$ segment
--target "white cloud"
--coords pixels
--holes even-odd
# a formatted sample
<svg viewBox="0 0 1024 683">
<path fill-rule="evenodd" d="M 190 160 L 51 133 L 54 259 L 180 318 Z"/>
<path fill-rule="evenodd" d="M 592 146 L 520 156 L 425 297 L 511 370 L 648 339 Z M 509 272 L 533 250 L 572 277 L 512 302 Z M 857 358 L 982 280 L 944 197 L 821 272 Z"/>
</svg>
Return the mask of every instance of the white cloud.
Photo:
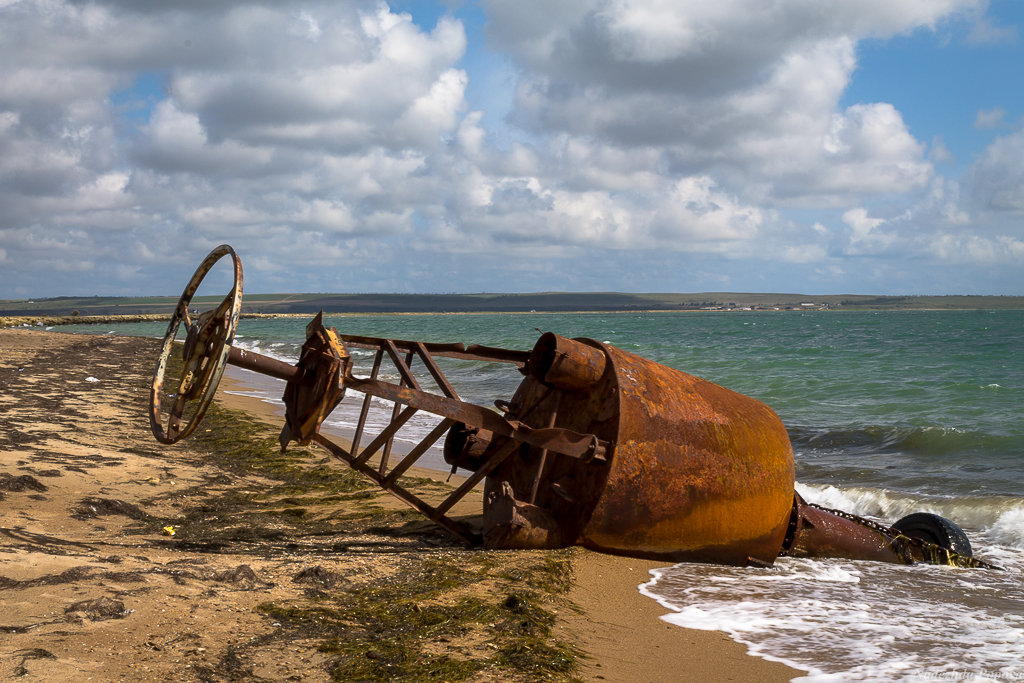
<svg viewBox="0 0 1024 683">
<path fill-rule="evenodd" d="M 431 147 L 439 140 L 442 133 L 446 133 L 456 128 L 458 122 L 457 113 L 462 104 L 466 85 L 466 74 L 460 70 L 450 69 L 440 75 L 428 92 L 416 98 L 396 122 L 396 131 L 401 131 L 403 139 L 413 142 L 418 147 Z"/>
<path fill-rule="evenodd" d="M 288 26 L 289 33 L 314 43 L 318 41 L 322 34 L 322 30 L 317 19 L 308 12 L 302 9 L 295 18 L 295 21 Z"/>
<path fill-rule="evenodd" d="M 971 220 L 970 214 L 962 208 L 960 185 L 956 182 L 937 176 L 932 182 L 926 196 L 915 209 L 915 217 L 918 223 L 945 228 L 951 226 L 961 227 L 970 224 Z"/>
<path fill-rule="evenodd" d="M 33 273 L 52 269 L 54 259 L 87 270 L 102 253 L 119 260 L 157 253 L 169 262 L 182 259 L 181 244 L 200 250 L 224 240 L 259 243 L 261 249 L 276 243 L 310 244 L 357 233 L 384 235 L 411 230 L 414 205 L 442 201 L 438 178 L 423 175 L 425 152 L 444 152 L 444 139 L 457 129 L 466 83 L 465 73 L 454 67 L 466 49 L 462 24 L 444 17 L 428 33 L 382 4 L 361 15 L 348 3 L 203 4 L 202 11 L 98 3 L 81 6 L 56 1 L 7 7 L 0 24 L 0 202 L 4 203 L 0 240 L 6 253 L 19 253 Z M 162 73 L 168 87 L 141 127 L 129 137 L 113 97 L 147 71 Z M 94 239 L 99 232 L 124 231 L 126 242 Z M 128 282 L 139 275 L 137 266 L 118 270 Z M 301 249 L 291 252 L 299 264 Z"/>
<path fill-rule="evenodd" d="M 822 263 L 828 259 L 828 254 L 825 246 L 814 244 L 799 244 L 797 245 L 789 245 L 782 248 L 780 256 L 783 261 L 791 263 L 807 264 L 814 263 Z"/>
<path fill-rule="evenodd" d="M 1016 26 L 999 26 L 986 17 L 981 17 L 977 21 L 970 32 L 967 37 L 967 42 L 971 44 L 978 44 L 983 45 L 1014 42 L 1018 40 L 1018 31 Z"/>
<path fill-rule="evenodd" d="M 862 208 L 856 208 L 847 211 L 842 215 L 843 222 L 847 224 L 852 230 L 852 241 L 857 242 L 864 241 L 870 238 L 872 231 L 879 226 L 885 223 L 885 219 L 873 218 L 869 217 L 867 211 Z"/>
<path fill-rule="evenodd" d="M 845 241 L 841 248 L 842 254 L 854 256 L 887 256 L 896 255 L 910 246 L 914 238 L 905 233 L 912 232 L 913 228 L 909 221 L 911 215 L 907 214 L 890 218 L 871 217 L 866 209 L 859 207 L 842 213 L 842 222 L 847 226 L 842 237 Z"/>
<path fill-rule="evenodd" d="M 233 139 L 248 145 L 268 144 L 345 151 L 379 145 L 394 148 L 432 144 L 456 126 L 456 114 L 462 103 L 466 75 L 451 67 L 465 51 L 465 35 L 459 22 L 442 18 L 430 35 L 420 31 L 406 14 L 393 14 L 382 6 L 374 13 L 364 14 L 354 29 L 355 17 L 335 16 L 319 7 L 329 18 L 315 46 L 273 32 L 282 17 L 266 8 L 232 11 L 224 30 L 232 35 L 267 36 L 268 51 L 255 56 L 253 64 L 236 67 L 230 63 L 212 72 L 206 65 L 178 70 L 170 85 L 176 108 L 193 115 L 212 140 Z M 320 49 L 321 44 L 346 47 Z"/>
<path fill-rule="evenodd" d="M 638 194 L 596 189 L 586 190 L 566 189 L 553 180 L 543 180 L 536 177 L 504 178 L 489 177 L 478 169 L 463 176 L 464 208 L 463 219 L 475 235 L 488 234 L 505 244 L 513 242 L 524 244 L 598 245 L 608 249 L 662 249 L 666 251 L 724 253 L 747 248 L 744 243 L 756 237 L 766 219 L 765 211 L 743 203 L 717 187 L 712 179 L 706 176 L 689 177 L 669 182 L 662 180 Z"/>
<path fill-rule="evenodd" d="M 946 145 L 942 136 L 935 136 L 932 140 L 928 155 L 929 160 L 937 164 L 954 162 L 955 158 Z"/>
<path fill-rule="evenodd" d="M 941 260 L 949 263 L 982 266 L 994 266 L 1018 264 L 1024 261 L 1024 240 L 1008 236 L 989 238 L 968 234 L 959 234 L 946 233 L 936 236 L 929 246 L 929 251 Z"/>
<path fill-rule="evenodd" d="M 973 204 L 984 211 L 1019 215 L 1024 213 L 1024 128 L 1009 135 L 998 138 L 989 145 L 971 170 L 968 183 L 971 189 Z"/>
<path fill-rule="evenodd" d="M 669 247 L 685 251 L 692 250 L 695 242 L 710 243 L 723 250 L 735 249 L 735 242 L 748 242 L 755 238 L 765 219 L 763 211 L 755 207 L 745 206 L 736 199 L 717 189 L 713 180 L 706 176 L 682 178 L 658 207 L 655 219 L 657 236 L 682 241 Z"/>
<path fill-rule="evenodd" d="M 989 110 L 979 110 L 974 121 L 974 127 L 980 130 L 996 128 L 1001 125 L 1006 115 L 1006 111 L 997 107 Z"/>
<path fill-rule="evenodd" d="M 807 206 L 840 204 L 863 193 L 900 192 L 923 187 L 933 172 L 922 146 L 908 131 L 898 111 L 886 103 L 858 104 L 841 111 L 836 107 L 856 65 L 854 48 L 859 35 L 886 35 L 936 21 L 956 7 L 970 7 L 971 3 L 833 3 L 827 13 L 814 3 L 789 3 L 766 9 L 762 3 L 731 2 L 692 4 L 653 1 L 592 3 L 589 11 L 568 12 L 561 22 L 538 17 L 533 21 L 496 21 L 492 29 L 500 43 L 523 60 L 524 74 L 519 90 L 517 119 L 539 132 L 557 132 L 639 152 L 657 148 L 660 158 L 652 167 L 675 167 L 688 174 L 712 172 L 731 187 L 758 188 L 762 199 Z M 512 3 L 493 2 L 488 5 L 503 20 L 513 14 Z"/>
</svg>

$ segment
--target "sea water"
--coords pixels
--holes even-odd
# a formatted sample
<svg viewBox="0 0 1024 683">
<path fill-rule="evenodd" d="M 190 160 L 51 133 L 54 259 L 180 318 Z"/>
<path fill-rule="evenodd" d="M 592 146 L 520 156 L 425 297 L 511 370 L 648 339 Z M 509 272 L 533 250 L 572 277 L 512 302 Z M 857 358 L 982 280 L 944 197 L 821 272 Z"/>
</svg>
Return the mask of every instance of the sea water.
<svg viewBox="0 0 1024 683">
<path fill-rule="evenodd" d="M 639 589 L 666 607 L 666 620 L 688 628 L 723 630 L 758 656 L 785 662 L 809 673 L 803 680 L 1024 680 L 1024 311 L 914 311 L 858 312 L 779 312 L 364 316 L 329 317 L 326 322 L 345 333 L 530 349 L 541 330 L 600 340 L 752 396 L 773 407 L 788 428 L 795 452 L 798 490 L 807 500 L 889 524 L 910 512 L 930 511 L 951 519 L 967 532 L 977 556 L 1003 567 L 1003 571 L 967 570 L 923 565 L 901 566 L 869 562 L 781 558 L 771 569 L 682 564 L 660 569 Z M 511 366 L 442 359 L 443 370 L 465 400 L 485 405 L 510 395 L 521 378 Z M 235 343 L 240 346 L 293 361 L 303 340 L 306 319 L 243 319 Z M 345 399 L 326 427 L 341 432 L 354 428 L 359 395 Z M 87 331 L 162 336 L 162 324 L 87 328 Z M 437 422 L 422 414 L 398 436 L 412 445 Z M 253 395 L 279 402 L 281 386 L 249 376 Z M 358 374 L 368 374 L 371 352 L 353 351 Z M 389 404 L 380 403 L 371 417 L 378 428 L 390 418 Z"/>
</svg>

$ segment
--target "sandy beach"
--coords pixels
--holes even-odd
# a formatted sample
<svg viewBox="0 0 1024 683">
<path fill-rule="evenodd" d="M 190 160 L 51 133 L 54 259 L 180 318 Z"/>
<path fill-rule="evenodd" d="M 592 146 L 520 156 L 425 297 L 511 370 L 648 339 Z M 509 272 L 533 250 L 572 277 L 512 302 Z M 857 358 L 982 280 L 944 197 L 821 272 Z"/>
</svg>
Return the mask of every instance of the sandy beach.
<svg viewBox="0 0 1024 683">
<path fill-rule="evenodd" d="M 159 445 L 150 434 L 147 414 L 149 383 L 157 348 L 153 340 L 0 329 L 0 600 L 0 678 L 31 680 L 337 680 L 394 678 L 430 680 L 785 681 L 801 672 L 749 656 L 723 633 L 680 629 L 658 619 L 666 611 L 636 590 L 658 563 L 603 555 L 583 550 L 490 552 L 466 549 L 415 513 L 314 449 L 294 449 L 279 460 L 247 451 L 250 441 L 272 443 L 281 422 L 271 405 L 221 391 L 222 414 L 206 425 L 235 424 L 237 432 L 221 438 L 200 428 L 195 438 L 173 447 Z M 420 471 L 416 492 L 438 498 L 450 489 L 442 473 Z M 479 511 L 479 495 L 461 503 L 464 515 Z M 233 410 L 245 411 L 255 421 L 238 423 Z"/>
</svg>

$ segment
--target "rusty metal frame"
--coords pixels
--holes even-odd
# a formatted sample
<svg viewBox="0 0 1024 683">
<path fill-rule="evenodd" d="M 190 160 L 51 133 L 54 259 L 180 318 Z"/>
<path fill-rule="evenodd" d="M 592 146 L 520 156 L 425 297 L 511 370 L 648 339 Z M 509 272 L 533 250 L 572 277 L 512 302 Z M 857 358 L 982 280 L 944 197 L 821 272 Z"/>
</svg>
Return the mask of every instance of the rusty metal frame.
<svg viewBox="0 0 1024 683">
<path fill-rule="evenodd" d="M 507 418 L 495 411 L 462 400 L 436 361 L 435 356 L 477 361 L 509 363 L 523 369 L 530 353 L 475 345 L 439 344 L 355 335 L 337 334 L 336 338 L 346 346 L 375 351 L 369 377 L 357 377 L 348 370 L 342 380 L 344 388 L 364 393 L 350 449 L 317 432 L 310 439 L 342 461 L 467 543 L 475 545 L 481 541 L 480 534 L 461 521 L 448 516 L 448 512 L 478 484 L 524 444 L 585 461 L 603 461 L 609 453 L 610 444 L 594 436 L 552 426 L 537 429 Z M 433 506 L 399 484 L 399 480 L 455 423 L 481 428 L 508 439 L 488 460 L 438 505 Z M 298 383 L 313 381 L 301 366 L 291 366 L 262 355 L 235 349 L 228 357 L 230 364 Z M 416 413 L 422 410 L 443 418 L 437 425 L 392 467 L 388 467 L 396 435 Z M 366 425 L 373 398 L 393 402 L 391 419 L 376 435 L 368 435 Z M 417 359 L 438 388 L 441 395 L 425 391 L 413 368 Z M 386 357 L 400 376 L 398 384 L 379 379 Z M 379 453 L 380 461 L 374 468 L 369 461 Z"/>
</svg>

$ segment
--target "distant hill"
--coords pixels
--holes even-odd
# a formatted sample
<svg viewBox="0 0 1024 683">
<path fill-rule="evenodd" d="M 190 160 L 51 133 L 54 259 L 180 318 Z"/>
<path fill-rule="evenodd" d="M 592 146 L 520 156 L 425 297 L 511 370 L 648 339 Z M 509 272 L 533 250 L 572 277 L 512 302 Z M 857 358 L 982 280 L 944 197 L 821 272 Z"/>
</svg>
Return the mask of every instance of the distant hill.
<svg viewBox="0 0 1024 683">
<path fill-rule="evenodd" d="M 542 292 L 515 294 L 488 293 L 474 294 L 251 294 L 243 297 L 243 314 L 312 314 L 322 309 L 328 313 L 443 313 L 612 311 L 771 310 L 897 310 L 920 309 L 1024 309 L 1024 296 L 896 296 L 705 292 L 688 294 L 680 293 Z M 31 300 L 0 300 L 0 316 L 73 316 L 170 315 L 177 301 L 176 297 L 57 297 Z M 200 297 L 195 301 L 200 307 L 220 300 L 213 297 Z"/>
</svg>

